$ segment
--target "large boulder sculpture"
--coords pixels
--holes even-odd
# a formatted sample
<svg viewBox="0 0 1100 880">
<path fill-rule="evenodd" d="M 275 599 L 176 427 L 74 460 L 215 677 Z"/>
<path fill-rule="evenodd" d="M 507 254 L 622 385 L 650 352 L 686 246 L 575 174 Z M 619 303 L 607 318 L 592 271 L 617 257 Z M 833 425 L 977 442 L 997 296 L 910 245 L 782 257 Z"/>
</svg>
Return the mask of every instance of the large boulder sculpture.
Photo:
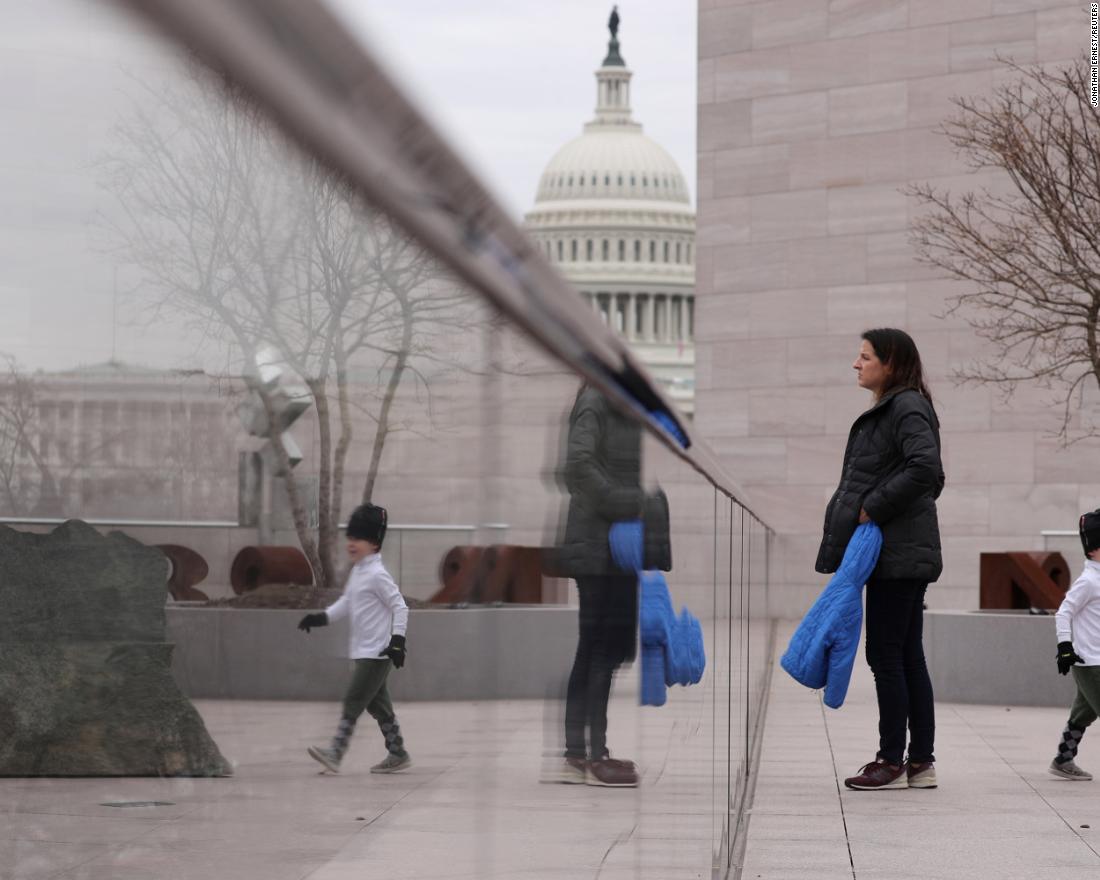
<svg viewBox="0 0 1100 880">
<path fill-rule="evenodd" d="M 170 673 L 171 644 L 165 642 L 166 556 L 118 532 L 105 537 L 83 522 L 72 520 L 48 534 L 30 534 L 0 526 L 0 776 L 219 776 L 233 773 L 194 707 L 179 689 Z"/>
</svg>

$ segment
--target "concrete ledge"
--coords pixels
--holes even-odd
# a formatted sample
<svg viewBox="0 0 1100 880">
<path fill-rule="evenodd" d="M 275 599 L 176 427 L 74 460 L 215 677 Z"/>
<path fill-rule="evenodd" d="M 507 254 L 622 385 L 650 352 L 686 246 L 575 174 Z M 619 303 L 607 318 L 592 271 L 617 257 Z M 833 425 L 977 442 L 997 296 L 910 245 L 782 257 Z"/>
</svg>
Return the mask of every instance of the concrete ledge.
<svg viewBox="0 0 1100 880">
<path fill-rule="evenodd" d="M 924 618 L 924 646 L 937 701 L 982 704 L 1063 707 L 1068 711 L 1075 692 L 1072 676 L 1058 675 L 1055 660 L 1057 643 L 1053 615 L 1031 615 L 1026 613 L 996 612 L 926 611 Z"/>
<path fill-rule="evenodd" d="M 392 674 L 388 682 L 396 700 L 540 699 L 563 692 L 577 639 L 577 609 L 563 606 L 527 606 L 455 609 L 411 609 L 408 636 L 408 660 L 404 668 Z M 304 634 L 295 629 L 303 611 L 171 607 L 167 608 L 167 639 L 175 644 L 171 669 L 182 690 L 191 698 L 340 700 L 348 681 L 347 632 L 344 622 Z"/>
</svg>

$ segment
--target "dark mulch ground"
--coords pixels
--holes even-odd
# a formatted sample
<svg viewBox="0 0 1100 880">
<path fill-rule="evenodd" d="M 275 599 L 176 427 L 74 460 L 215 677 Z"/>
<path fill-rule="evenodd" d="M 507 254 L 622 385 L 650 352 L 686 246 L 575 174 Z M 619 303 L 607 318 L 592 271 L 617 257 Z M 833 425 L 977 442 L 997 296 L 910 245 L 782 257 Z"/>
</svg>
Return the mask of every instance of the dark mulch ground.
<svg viewBox="0 0 1100 880">
<path fill-rule="evenodd" d="M 315 586 L 306 586 L 291 584 L 267 584 L 247 593 L 232 598 L 211 600 L 206 603 L 207 607 L 301 610 L 322 609 L 336 601 L 343 591 L 339 589 L 322 590 Z M 428 607 L 428 603 L 418 600 L 405 598 L 409 607 Z"/>
</svg>

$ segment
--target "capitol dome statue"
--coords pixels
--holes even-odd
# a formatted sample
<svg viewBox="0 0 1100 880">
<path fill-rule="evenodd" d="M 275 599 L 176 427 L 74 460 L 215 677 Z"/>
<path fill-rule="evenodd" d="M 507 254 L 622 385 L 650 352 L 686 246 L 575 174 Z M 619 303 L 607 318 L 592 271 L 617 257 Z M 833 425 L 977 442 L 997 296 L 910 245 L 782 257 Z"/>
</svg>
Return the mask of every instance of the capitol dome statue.
<svg viewBox="0 0 1100 880">
<path fill-rule="evenodd" d="M 596 118 L 584 125 L 583 133 L 556 152 L 540 178 L 534 208 L 525 216 L 525 227 L 536 242 L 609 325 L 619 332 L 680 408 L 691 414 L 694 400 L 694 248 L 695 216 L 683 174 L 667 151 L 643 133 L 641 124 L 632 120 L 629 97 L 631 74 L 619 52 L 617 12 L 613 12 L 608 53 L 597 73 Z"/>
</svg>

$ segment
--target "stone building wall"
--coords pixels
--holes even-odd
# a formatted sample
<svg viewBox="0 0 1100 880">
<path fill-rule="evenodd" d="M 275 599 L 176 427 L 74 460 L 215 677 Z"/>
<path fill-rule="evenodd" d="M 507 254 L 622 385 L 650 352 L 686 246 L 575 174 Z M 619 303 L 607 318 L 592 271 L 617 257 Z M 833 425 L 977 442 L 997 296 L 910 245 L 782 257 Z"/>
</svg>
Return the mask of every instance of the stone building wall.
<svg viewBox="0 0 1100 880">
<path fill-rule="evenodd" d="M 1006 74 L 995 52 L 1022 62 L 1057 63 L 1088 51 L 1088 5 L 1042 0 L 789 0 L 750 3 L 701 0 L 699 10 L 699 128 L 696 357 L 697 371 L 696 422 L 779 535 L 773 571 L 773 612 L 791 617 L 800 614 L 825 581 L 813 571 L 825 503 L 837 484 L 849 423 L 869 402 L 851 370 L 863 328 L 893 325 L 910 331 L 922 352 L 942 420 L 947 487 L 939 505 L 945 550 L 945 574 L 928 596 L 931 607 L 968 608 L 978 605 L 978 556 L 982 550 L 1042 548 L 1044 529 L 1073 528 L 1080 509 L 1100 507 L 1100 479 L 1092 476 L 1100 447 L 1093 440 L 1065 449 L 1048 433 L 1059 426 L 1048 392 L 1028 388 L 1006 402 L 988 387 L 958 387 L 950 378 L 954 369 L 981 352 L 980 341 L 959 317 L 940 317 L 959 284 L 914 261 L 907 230 L 918 206 L 899 190 L 917 180 L 953 190 L 1006 184 L 994 174 L 970 175 L 935 128 L 952 112 L 951 96 L 987 94 Z"/>
</svg>

